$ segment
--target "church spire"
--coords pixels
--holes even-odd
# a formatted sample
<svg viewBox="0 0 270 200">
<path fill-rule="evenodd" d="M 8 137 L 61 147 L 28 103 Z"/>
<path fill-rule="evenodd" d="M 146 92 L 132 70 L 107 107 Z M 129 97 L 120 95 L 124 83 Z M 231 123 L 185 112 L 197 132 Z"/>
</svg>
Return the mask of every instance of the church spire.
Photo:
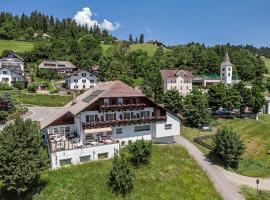
<svg viewBox="0 0 270 200">
<path fill-rule="evenodd" d="M 230 59 L 227 51 L 227 49 L 222 63 L 221 66 L 232 66 L 232 62 L 231 64 Z"/>
</svg>

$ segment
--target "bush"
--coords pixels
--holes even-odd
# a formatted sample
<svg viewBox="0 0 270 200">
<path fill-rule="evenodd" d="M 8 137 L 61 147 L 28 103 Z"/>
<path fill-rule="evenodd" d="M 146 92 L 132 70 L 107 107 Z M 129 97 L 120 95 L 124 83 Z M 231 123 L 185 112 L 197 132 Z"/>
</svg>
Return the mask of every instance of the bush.
<svg viewBox="0 0 270 200">
<path fill-rule="evenodd" d="M 33 82 L 32 84 L 28 86 L 27 90 L 29 91 L 27 92 L 31 92 L 35 93 L 36 91 L 36 86 Z"/>
<path fill-rule="evenodd" d="M 151 157 L 152 153 L 152 141 L 140 140 L 135 141 L 135 142 L 128 145 L 128 150 L 131 155 L 130 161 L 135 165 L 137 165 L 137 166 L 144 163 L 148 163 Z"/>
<path fill-rule="evenodd" d="M 48 92 L 52 94 L 58 93 L 59 90 L 56 88 L 52 89 Z"/>
<path fill-rule="evenodd" d="M 48 80 L 53 80 L 61 78 L 61 76 L 60 76 L 55 72 L 51 70 L 47 69 L 37 69 L 37 77 L 42 78 Z"/>
<path fill-rule="evenodd" d="M 0 111 L 0 120 L 5 120 L 8 116 L 8 112 L 6 111 Z"/>
<path fill-rule="evenodd" d="M 0 90 L 13 90 L 13 87 L 10 86 L 6 83 L 0 83 Z"/>
<path fill-rule="evenodd" d="M 109 175 L 109 179 L 108 184 L 112 191 L 118 194 L 122 194 L 124 196 L 128 193 L 133 189 L 133 182 L 134 176 L 129 167 L 127 159 L 124 157 L 120 157 L 116 156 L 113 161 L 113 166 L 111 170 Z"/>
<path fill-rule="evenodd" d="M 219 131 L 214 139 L 214 146 L 213 151 L 215 155 L 219 156 L 220 159 L 221 157 L 223 164 L 224 162 L 225 167 L 230 167 L 237 168 L 238 166 L 239 161 L 240 157 L 244 152 L 245 148 L 245 146 L 239 135 L 231 129 L 229 128 L 225 128 L 221 130 L 217 130 Z"/>
<path fill-rule="evenodd" d="M 23 81 L 16 81 L 13 83 L 13 87 L 17 88 L 17 89 L 21 90 L 25 88 L 25 82 Z"/>
</svg>

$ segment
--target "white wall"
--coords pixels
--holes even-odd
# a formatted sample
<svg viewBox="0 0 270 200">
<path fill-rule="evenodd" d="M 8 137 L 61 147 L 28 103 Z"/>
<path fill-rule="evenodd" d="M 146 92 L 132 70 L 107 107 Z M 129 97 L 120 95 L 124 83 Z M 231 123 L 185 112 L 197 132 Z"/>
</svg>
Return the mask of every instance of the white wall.
<svg viewBox="0 0 270 200">
<path fill-rule="evenodd" d="M 154 128 L 153 133 L 154 133 L 153 136 L 154 137 L 158 138 L 163 137 L 178 135 L 180 135 L 180 119 L 174 115 L 169 112 L 166 112 L 167 118 L 167 120 L 165 121 L 157 122 Z M 171 129 L 165 130 L 165 125 L 168 124 L 172 124 Z"/>
<path fill-rule="evenodd" d="M 75 164 L 80 164 L 80 157 L 85 156 L 89 156 L 90 154 L 90 161 L 97 160 L 98 160 L 98 154 L 103 153 L 107 153 L 108 151 L 108 159 L 113 158 L 115 153 L 117 153 L 119 150 L 119 144 L 107 144 L 109 145 L 95 146 L 91 147 L 81 148 L 70 150 L 55 152 L 51 153 L 51 165 L 52 169 L 56 169 L 60 167 L 60 160 L 67 159 L 71 159 L 72 164 L 77 165 Z"/>
<path fill-rule="evenodd" d="M 95 86 L 97 82 L 97 77 L 93 74 L 88 71 L 84 70 L 81 70 L 75 74 L 78 74 L 76 77 L 73 73 L 67 80 L 67 85 L 69 89 L 75 89 L 77 90 L 88 89 Z M 82 73 L 86 73 L 86 76 L 82 76 Z M 78 82 L 73 81 L 75 80 L 78 80 Z M 83 83 L 83 80 L 85 80 L 85 83 Z M 78 88 L 75 87 L 78 86 Z M 85 88 L 82 87 L 85 86 Z"/>
<path fill-rule="evenodd" d="M 192 79 L 185 79 L 180 76 L 179 77 L 169 78 L 167 78 L 163 77 L 164 85 L 164 89 L 165 91 L 174 89 L 178 90 L 181 95 L 185 96 L 190 93 L 191 90 L 192 92 Z"/>
</svg>

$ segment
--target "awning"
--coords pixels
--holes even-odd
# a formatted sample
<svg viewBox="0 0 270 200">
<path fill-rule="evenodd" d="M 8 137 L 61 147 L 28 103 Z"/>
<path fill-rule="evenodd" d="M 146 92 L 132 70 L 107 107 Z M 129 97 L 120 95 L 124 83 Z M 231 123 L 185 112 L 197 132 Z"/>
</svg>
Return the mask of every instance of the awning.
<svg viewBox="0 0 270 200">
<path fill-rule="evenodd" d="M 84 130 L 85 134 L 88 134 L 99 133 L 112 131 L 112 128 L 110 127 L 104 127 L 106 128 L 102 128 L 90 129 L 86 129 Z"/>
</svg>

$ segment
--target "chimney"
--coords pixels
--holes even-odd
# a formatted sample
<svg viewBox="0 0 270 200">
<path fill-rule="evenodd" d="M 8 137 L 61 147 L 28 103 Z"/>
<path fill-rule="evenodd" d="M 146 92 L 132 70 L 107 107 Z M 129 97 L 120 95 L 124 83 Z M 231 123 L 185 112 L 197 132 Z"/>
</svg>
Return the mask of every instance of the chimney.
<svg viewBox="0 0 270 200">
<path fill-rule="evenodd" d="M 72 91 L 72 105 L 76 104 L 76 91 Z"/>
</svg>

